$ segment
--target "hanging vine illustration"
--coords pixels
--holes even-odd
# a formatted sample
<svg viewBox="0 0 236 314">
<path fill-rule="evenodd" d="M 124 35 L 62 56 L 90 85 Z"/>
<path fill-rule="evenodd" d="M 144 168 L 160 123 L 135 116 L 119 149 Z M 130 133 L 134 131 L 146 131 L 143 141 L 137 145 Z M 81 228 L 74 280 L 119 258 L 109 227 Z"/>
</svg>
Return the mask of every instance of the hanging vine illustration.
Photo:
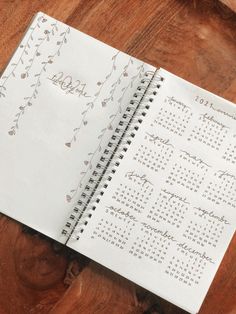
<svg viewBox="0 0 236 314">
<path fill-rule="evenodd" d="M 51 24 L 52 28 L 50 31 L 46 29 L 45 31 L 44 29 L 44 37 L 42 37 L 38 38 L 39 43 L 38 43 L 35 45 L 36 49 L 31 59 L 29 59 L 29 63 L 26 67 L 25 65 L 25 72 L 21 74 L 21 78 L 23 79 L 29 76 L 30 69 L 31 69 L 36 58 L 41 56 L 40 48 L 41 48 L 44 43 L 50 41 L 50 35 L 54 36 L 56 31 L 57 33 L 58 31 L 57 23 L 56 22 Z"/>
<path fill-rule="evenodd" d="M 19 124 L 20 120 L 23 116 L 25 113 L 27 108 L 31 107 L 33 104 L 33 102 L 37 97 L 39 93 L 39 89 L 41 85 L 41 78 L 42 74 L 47 71 L 46 70 L 48 65 L 52 64 L 55 58 L 60 56 L 60 52 L 62 48 L 63 45 L 67 43 L 67 36 L 70 32 L 70 28 L 68 27 L 65 31 L 60 34 L 60 40 L 58 40 L 57 45 L 58 47 L 53 55 L 49 55 L 47 58 L 47 61 L 43 61 L 41 70 L 36 74 L 34 75 L 35 79 L 35 82 L 31 85 L 32 91 L 30 95 L 26 97 L 24 97 L 25 103 L 20 106 L 19 105 L 19 110 L 15 115 L 13 122 L 13 125 L 12 125 L 8 134 L 12 136 L 12 135 L 16 135 L 16 133 L 19 128 Z M 54 25 L 53 23 L 53 32 L 54 30 L 58 31 L 57 24 L 56 22 Z"/>
<path fill-rule="evenodd" d="M 25 44 L 22 44 L 18 47 L 23 50 L 22 51 L 20 55 L 18 60 L 10 64 L 10 68 L 11 68 L 10 72 L 2 77 L 1 76 L 0 83 L 0 98 L 2 97 L 6 97 L 7 88 L 6 85 L 10 78 L 12 77 L 16 77 L 16 70 L 19 65 L 20 64 L 24 65 L 25 62 L 24 57 L 28 56 L 29 54 L 29 50 L 30 50 L 32 46 L 32 42 L 34 41 L 34 31 L 41 28 L 41 23 L 43 23 L 47 22 L 47 19 L 46 19 L 43 14 L 42 16 L 38 17 L 36 24 L 30 28 L 31 32 L 30 31 L 29 36 Z M 24 78 L 24 74 L 20 77 Z"/>
<path fill-rule="evenodd" d="M 112 75 L 115 70 L 116 72 L 116 64 L 117 58 L 120 52 L 119 51 L 110 59 L 112 60 L 112 64 L 111 68 L 109 72 L 106 76 L 104 80 L 101 82 L 102 81 L 97 82 L 98 89 L 94 95 L 93 101 L 86 103 L 85 107 L 86 106 L 87 107 L 82 113 L 82 119 L 79 126 L 73 129 L 73 133 L 72 137 L 65 145 L 70 148 L 74 142 L 76 142 L 78 138 L 79 133 L 82 127 L 87 125 L 88 121 L 87 120 L 87 116 L 90 110 L 92 110 L 100 95 L 105 84 L 109 79 Z"/>
<path fill-rule="evenodd" d="M 133 61 L 132 57 L 130 57 L 128 62 L 123 68 L 123 70 L 115 82 L 111 85 L 111 89 L 107 98 L 103 99 L 101 103 L 103 108 L 104 107 L 107 106 L 107 105 L 109 102 L 114 100 L 114 95 L 117 88 L 121 83 L 122 81 L 122 77 L 128 77 L 128 68 L 132 63 L 133 65 Z"/>
<path fill-rule="evenodd" d="M 137 79 L 140 80 L 144 71 L 144 64 L 142 64 L 137 67 L 137 74 L 131 77 L 131 78 L 127 86 L 122 88 L 122 92 L 121 96 L 118 100 L 118 108 L 116 112 L 109 117 L 110 120 L 106 127 L 102 129 L 98 137 L 99 141 L 97 146 L 93 152 L 88 153 L 88 159 L 84 160 L 84 165 L 86 166 L 85 170 L 80 173 L 81 178 L 80 179 L 76 187 L 70 190 L 70 193 L 66 195 L 66 198 L 67 202 L 71 202 L 73 198 L 77 195 L 77 193 L 82 186 L 84 180 L 89 171 L 92 169 L 93 165 L 93 161 L 98 152 L 101 152 L 102 148 L 102 146 L 101 145 L 105 135 L 108 130 L 112 131 L 114 128 L 114 122 L 118 116 L 120 114 L 123 112 L 124 108 L 122 108 L 123 101 L 126 94 L 129 89 L 132 88 L 134 83 Z"/>
</svg>

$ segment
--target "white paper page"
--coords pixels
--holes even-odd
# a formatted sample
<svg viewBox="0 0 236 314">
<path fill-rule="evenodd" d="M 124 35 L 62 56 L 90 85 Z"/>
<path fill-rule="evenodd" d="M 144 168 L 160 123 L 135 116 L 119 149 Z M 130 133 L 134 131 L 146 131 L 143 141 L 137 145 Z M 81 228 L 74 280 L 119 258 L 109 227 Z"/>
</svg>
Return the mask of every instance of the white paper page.
<svg viewBox="0 0 236 314">
<path fill-rule="evenodd" d="M 164 79 L 146 115 L 129 148 L 112 178 L 100 199 L 100 203 L 95 203 L 96 208 L 84 229 L 79 241 L 71 240 L 69 246 L 84 254 L 153 292 L 192 313 L 197 313 L 235 230 L 236 216 L 236 106 L 225 100 L 195 86 L 162 69 L 158 72 Z"/>
<path fill-rule="evenodd" d="M 0 79 L 0 149 L 1 153 L 0 172 L 0 211 L 49 236 L 60 241 L 66 241 L 60 237 L 61 231 L 91 172 L 120 118 L 146 70 L 150 70 L 154 68 L 98 41 L 44 14 L 38 13 Z"/>
</svg>

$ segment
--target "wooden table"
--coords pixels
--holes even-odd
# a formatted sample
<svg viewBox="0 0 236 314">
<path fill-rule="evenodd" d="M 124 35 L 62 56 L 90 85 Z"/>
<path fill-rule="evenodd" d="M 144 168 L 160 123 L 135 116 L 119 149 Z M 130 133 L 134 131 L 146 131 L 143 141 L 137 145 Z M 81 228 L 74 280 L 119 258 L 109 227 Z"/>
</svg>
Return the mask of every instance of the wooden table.
<svg viewBox="0 0 236 314">
<path fill-rule="evenodd" d="M 233 12 L 220 5 L 217 1 L 189 0 L 100 0 L 63 0 L 57 1 L 1 0 L 0 5 L 0 69 L 3 69 L 15 48 L 34 13 L 38 11 L 42 11 L 59 19 L 117 48 L 156 66 L 160 66 L 196 84 L 232 101 L 236 102 L 236 17 Z M 48 239 L 23 229 L 21 225 L 1 215 L 0 222 L 1 239 L 0 244 L 0 314 L 23 313 L 48 313 L 53 314 L 94 313 L 115 314 L 148 313 L 183 314 L 183 311 L 163 300 L 150 294 L 117 275 L 80 255 L 59 246 Z M 201 309 L 199 314 L 236 314 L 236 237 L 234 237 Z"/>
</svg>

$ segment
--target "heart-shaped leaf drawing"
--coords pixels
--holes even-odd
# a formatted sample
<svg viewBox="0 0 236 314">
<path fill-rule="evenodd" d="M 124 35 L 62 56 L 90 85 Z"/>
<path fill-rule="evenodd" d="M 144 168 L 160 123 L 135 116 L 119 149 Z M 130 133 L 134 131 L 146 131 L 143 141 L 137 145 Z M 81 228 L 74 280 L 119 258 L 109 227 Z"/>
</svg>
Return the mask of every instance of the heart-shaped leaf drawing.
<svg viewBox="0 0 236 314">
<path fill-rule="evenodd" d="M 12 136 L 13 135 L 15 134 L 14 130 L 12 130 L 7 133 Z"/>
<path fill-rule="evenodd" d="M 70 202 L 72 198 L 70 195 L 66 195 L 66 198 L 67 202 Z"/>
</svg>

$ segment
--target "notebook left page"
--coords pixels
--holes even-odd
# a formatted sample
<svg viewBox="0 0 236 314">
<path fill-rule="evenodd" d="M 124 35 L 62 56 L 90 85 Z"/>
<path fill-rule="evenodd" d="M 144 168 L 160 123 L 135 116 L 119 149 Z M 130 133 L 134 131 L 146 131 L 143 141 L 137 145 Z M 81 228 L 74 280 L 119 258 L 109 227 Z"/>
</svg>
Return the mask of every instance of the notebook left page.
<svg viewBox="0 0 236 314">
<path fill-rule="evenodd" d="M 60 234 L 68 215 L 74 206 L 92 170 L 126 107 L 138 85 L 145 71 L 154 69 L 146 64 L 98 41 L 42 13 L 38 13 L 33 20 L 24 37 L 5 70 L 0 79 L 0 149 L 1 153 L 0 172 L 0 211 L 5 214 L 59 241 L 64 241 Z"/>
</svg>

